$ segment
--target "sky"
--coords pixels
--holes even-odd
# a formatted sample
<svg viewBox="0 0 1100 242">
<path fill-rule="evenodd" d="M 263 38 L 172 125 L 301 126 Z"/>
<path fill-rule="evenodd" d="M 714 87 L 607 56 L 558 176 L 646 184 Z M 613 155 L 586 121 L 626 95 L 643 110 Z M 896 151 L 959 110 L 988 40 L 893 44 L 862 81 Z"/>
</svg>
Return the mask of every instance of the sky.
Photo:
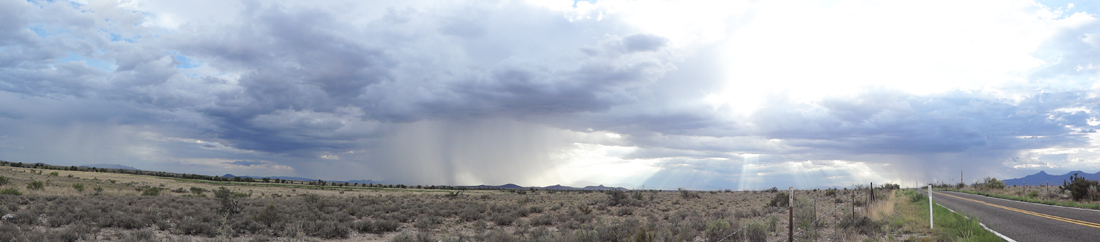
<svg viewBox="0 0 1100 242">
<path fill-rule="evenodd" d="M 1100 4 L 1090 1 L 601 1 L 78 1 L 0 0 L 0 160 L 61 165 L 120 164 L 142 169 L 213 175 L 294 176 L 333 180 L 367 179 L 403 184 L 565 186 L 601 185 L 653 189 L 749 190 L 791 186 L 801 189 L 890 182 L 906 185 L 959 181 L 960 170 L 968 183 L 984 177 L 1012 178 L 1039 172 L 1100 171 L 1100 35 Z"/>
</svg>

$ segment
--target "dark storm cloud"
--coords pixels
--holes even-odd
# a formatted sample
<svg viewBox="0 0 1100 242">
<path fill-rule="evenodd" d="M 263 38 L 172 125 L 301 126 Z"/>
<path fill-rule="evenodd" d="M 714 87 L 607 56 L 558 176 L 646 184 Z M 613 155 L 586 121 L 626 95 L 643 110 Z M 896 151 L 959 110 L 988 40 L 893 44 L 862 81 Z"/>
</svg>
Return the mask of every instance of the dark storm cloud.
<svg viewBox="0 0 1100 242">
<path fill-rule="evenodd" d="M 361 37 L 348 32 L 357 29 L 332 18 L 331 13 L 312 9 L 288 9 L 278 6 L 250 6 L 237 20 L 240 24 L 224 26 L 194 27 L 185 31 L 176 43 L 183 53 L 209 58 L 216 63 L 241 67 L 247 72 L 240 78 L 240 85 L 244 90 L 243 97 L 249 105 L 236 111 L 265 113 L 281 109 L 297 109 L 332 110 L 336 103 L 345 103 L 361 94 L 363 88 L 387 79 L 394 60 L 377 47 L 369 47 L 356 39 Z"/>
<path fill-rule="evenodd" d="M 261 165 L 266 164 L 265 162 L 259 161 L 253 161 L 241 160 L 237 160 L 239 161 L 235 161 L 228 163 L 234 165 L 246 166 Z"/>
<path fill-rule="evenodd" d="M 890 154 L 960 152 L 971 150 L 1007 150 L 1030 149 L 1060 145 L 1074 146 L 1087 144 L 1087 139 L 1065 125 L 1084 125 L 1086 116 L 1055 112 L 1058 108 L 1096 105 L 1095 100 L 1087 99 L 1087 94 L 1073 92 L 1036 95 L 1016 103 L 975 92 L 952 92 L 928 95 L 915 95 L 886 91 L 877 91 L 859 95 L 853 98 L 836 98 L 824 100 L 819 108 L 775 100 L 756 113 L 754 121 L 763 137 L 790 140 L 797 146 L 846 150 L 856 153 L 886 153 Z M 1032 139 L 1018 139 L 1031 136 L 1044 138 Z"/>
<path fill-rule="evenodd" d="M 624 37 L 622 42 L 627 51 L 631 52 L 640 51 L 653 51 L 658 50 L 664 46 L 668 41 L 668 39 L 659 36 L 640 34 L 637 34 Z"/>
<path fill-rule="evenodd" d="M 659 76 L 664 67 L 659 63 L 646 60 L 639 63 L 630 63 L 626 64 L 601 62 L 584 64 L 577 69 L 563 71 L 529 68 L 527 63 L 509 63 L 485 75 L 462 81 L 450 86 L 451 98 L 435 101 L 420 103 L 433 116 L 455 117 L 507 115 L 525 116 L 530 115 L 542 115 L 605 111 L 612 106 L 630 101 L 629 93 L 624 91 L 632 86 L 641 85 L 654 81 L 654 76 Z"/>
<path fill-rule="evenodd" d="M 308 112 L 331 113 L 342 107 L 357 107 L 364 111 L 362 119 L 396 122 L 410 122 L 422 119 L 477 119 L 504 116 L 517 117 L 603 111 L 614 105 L 634 101 L 629 89 L 649 84 L 670 67 L 662 53 L 639 54 L 619 53 L 607 46 L 599 47 L 600 42 L 627 43 L 631 50 L 657 51 L 667 40 L 653 36 L 631 35 L 625 38 L 592 36 L 590 41 L 571 40 L 573 51 L 586 46 L 595 46 L 613 55 L 581 58 L 575 63 L 542 63 L 542 59 L 529 59 L 498 55 L 502 53 L 530 51 L 525 49 L 501 49 L 481 52 L 483 45 L 497 42 L 504 38 L 528 38 L 496 29 L 565 29 L 580 28 L 552 14 L 515 4 L 504 4 L 520 12 L 534 12 L 534 19 L 514 25 L 492 26 L 501 22 L 482 21 L 465 14 L 456 18 L 445 11 L 437 16 L 414 11 L 392 11 L 367 27 L 347 25 L 333 18 L 330 12 L 314 9 L 294 9 L 273 5 L 250 5 L 234 24 L 207 26 L 184 26 L 176 40 L 163 40 L 176 46 L 183 54 L 205 59 L 214 65 L 243 72 L 237 89 L 215 92 L 217 99 L 197 110 L 213 120 L 219 137 L 235 147 L 270 152 L 287 152 L 350 149 L 352 142 L 365 137 L 331 135 L 316 139 L 294 134 L 300 130 L 312 132 L 329 132 L 342 128 L 342 124 L 266 128 L 256 124 L 257 117 L 280 112 Z M 450 58 L 469 58 L 488 61 L 488 68 L 455 67 L 445 63 L 423 62 L 417 54 L 397 55 L 418 47 L 410 44 L 431 44 L 454 47 L 463 52 Z M 402 36 L 392 32 L 401 29 L 414 29 L 439 23 L 434 21 L 409 21 L 416 18 L 464 19 L 461 32 L 451 23 L 442 25 L 438 32 L 414 33 L 420 36 Z M 459 37 L 457 42 L 409 43 L 405 37 L 422 40 Z M 505 11 L 482 17 L 491 19 L 516 13 Z M 428 97 L 402 91 L 433 92 Z M 564 32 L 559 35 L 583 34 Z M 427 72 L 407 71 L 411 68 Z"/>
</svg>

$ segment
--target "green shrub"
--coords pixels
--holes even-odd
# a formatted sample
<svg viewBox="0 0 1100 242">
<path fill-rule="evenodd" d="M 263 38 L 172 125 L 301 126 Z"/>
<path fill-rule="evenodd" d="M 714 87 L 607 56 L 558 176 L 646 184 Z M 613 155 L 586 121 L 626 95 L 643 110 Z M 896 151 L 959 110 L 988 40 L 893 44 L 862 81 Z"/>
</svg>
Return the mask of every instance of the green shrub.
<svg viewBox="0 0 1100 242">
<path fill-rule="evenodd" d="M 1027 194 L 1028 197 L 1033 198 L 1037 198 L 1039 195 L 1039 191 L 1035 190 L 1032 191 Z"/>
<path fill-rule="evenodd" d="M 266 226 L 270 227 L 281 220 L 281 215 L 277 207 L 273 204 L 269 203 L 264 209 L 257 213 L 253 215 L 254 220 L 261 223 L 266 225 Z"/>
<path fill-rule="evenodd" d="M 777 192 L 775 195 L 768 204 L 768 206 L 777 207 L 785 207 L 789 205 L 789 194 L 780 192 Z"/>
<path fill-rule="evenodd" d="M 750 225 L 744 229 L 744 238 L 751 242 L 763 242 L 767 241 L 767 230 L 769 229 L 767 225 L 760 223 L 756 223 Z"/>
<path fill-rule="evenodd" d="M 10 183 L 12 181 L 8 178 L 3 176 L 0 176 L 0 186 L 6 185 Z"/>
<path fill-rule="evenodd" d="M 429 231 L 436 228 L 439 225 L 443 223 L 443 221 L 441 218 L 427 215 L 422 215 L 415 221 L 414 226 L 420 231 Z"/>
<path fill-rule="evenodd" d="M 218 189 L 214 191 L 215 197 L 219 199 L 227 199 L 231 198 L 232 192 L 228 189 L 224 187 L 219 187 Z"/>
<path fill-rule="evenodd" d="M 206 190 L 202 188 L 196 187 L 190 187 L 190 191 L 197 196 L 202 196 L 203 194 Z"/>
<path fill-rule="evenodd" d="M 159 196 L 160 193 L 163 188 L 155 187 L 144 188 L 141 195 L 144 196 Z"/>
<path fill-rule="evenodd" d="M 768 230 L 775 232 L 778 232 L 779 228 L 780 229 L 778 225 L 778 221 L 777 217 L 773 216 L 770 216 L 768 220 L 768 227 L 767 225 Z"/>
<path fill-rule="evenodd" d="M 238 201 L 231 199 L 234 198 L 233 193 L 228 189 L 224 187 L 218 187 L 220 188 L 214 191 L 215 197 L 221 202 L 222 206 L 219 210 L 220 213 L 236 214 L 241 212 L 244 207 L 240 206 Z"/>
<path fill-rule="evenodd" d="M 1088 180 L 1083 177 L 1079 176 L 1076 172 L 1068 181 L 1064 181 L 1063 185 L 1058 187 L 1063 191 L 1070 191 L 1072 196 L 1075 201 L 1079 201 L 1082 199 L 1087 197 L 1089 187 L 1093 187 L 1100 186 L 1100 182 Z"/>
<path fill-rule="evenodd" d="M 152 241 L 155 237 L 155 233 L 151 230 L 136 230 L 138 231 L 133 231 L 128 234 L 128 236 L 125 236 L 124 239 L 126 241 Z"/>
<path fill-rule="evenodd" d="M 85 190 L 84 185 L 85 184 L 79 183 L 74 183 L 73 185 L 72 183 L 72 188 L 73 188 L 79 192 L 81 192 L 81 193 Z"/>
<path fill-rule="evenodd" d="M 855 216 L 855 218 L 851 218 L 854 216 L 845 216 L 840 222 L 839 226 L 845 228 L 854 230 L 859 233 L 865 235 L 872 236 L 881 231 L 882 226 L 886 222 L 876 222 L 865 216 Z"/>
<path fill-rule="evenodd" d="M 431 237 L 429 233 L 422 232 L 418 232 L 414 234 L 412 233 L 406 232 L 392 238 L 390 241 L 395 242 L 432 242 L 437 241 Z"/>
<path fill-rule="evenodd" d="M 181 234 L 190 235 L 200 235 L 212 237 L 216 235 L 218 231 L 212 223 L 208 223 L 204 222 L 200 219 L 187 217 L 180 220 L 178 225 L 176 227 Z"/>
<path fill-rule="evenodd" d="M 900 189 L 900 184 L 886 183 L 880 186 L 882 187 L 879 188 L 890 190 Z"/>
<path fill-rule="evenodd" d="M 577 207 L 577 211 L 586 215 L 591 214 L 592 212 L 592 208 L 589 207 L 584 205 L 578 205 Z"/>
<path fill-rule="evenodd" d="M 641 226 L 636 232 L 633 238 L 633 242 L 652 242 L 657 241 L 656 237 L 656 233 L 650 232 L 647 230 L 645 226 Z"/>
<path fill-rule="evenodd" d="M 482 217 L 482 212 L 475 208 L 471 207 L 468 207 L 459 212 L 459 218 L 467 222 L 480 220 Z"/>
<path fill-rule="evenodd" d="M 347 238 L 350 232 L 350 228 L 345 224 L 337 222 L 331 221 L 317 221 L 319 222 L 308 223 L 306 227 L 307 234 L 325 239 Z"/>
<path fill-rule="evenodd" d="M 59 176 L 59 173 L 55 171 L 55 172 L 48 173 L 48 176 Z"/>
<path fill-rule="evenodd" d="M 620 190 L 612 190 L 607 192 L 609 198 L 608 202 L 610 206 L 616 206 L 621 204 L 625 201 L 624 200 L 628 199 L 628 196 L 624 191 Z"/>
<path fill-rule="evenodd" d="M 807 241 L 816 241 L 818 234 L 817 229 L 820 224 L 814 224 L 817 217 L 813 202 L 807 199 L 796 198 L 795 204 L 797 204 L 794 212 L 795 222 L 797 229 L 802 231 L 800 235 Z"/>
<path fill-rule="evenodd" d="M 716 241 L 720 240 L 724 238 L 728 235 L 733 232 L 731 229 L 732 227 L 729 221 L 723 220 L 714 220 L 706 222 L 706 230 L 705 228 L 706 241 Z"/>
<path fill-rule="evenodd" d="M 989 189 L 1004 189 L 1006 186 L 1004 182 L 991 177 L 985 177 L 983 181 L 984 186 Z"/>
<path fill-rule="evenodd" d="M 697 194 L 688 190 L 682 188 L 678 188 L 678 190 L 680 193 L 682 198 L 685 199 L 699 198 L 701 197 Z"/>
<path fill-rule="evenodd" d="M 528 207 L 528 213 L 542 213 L 544 210 L 544 208 L 540 206 L 530 206 L 532 207 Z"/>
<path fill-rule="evenodd" d="M 6 188 L 1 190 L 0 191 L 0 195 L 22 195 L 21 191 L 20 193 L 16 188 Z"/>
<path fill-rule="evenodd" d="M 554 220 L 555 220 L 553 216 L 548 214 L 542 214 L 544 215 L 537 216 L 530 219 L 530 224 L 533 226 L 553 226 L 554 224 Z"/>
<path fill-rule="evenodd" d="M 517 216 L 515 214 L 511 213 L 495 213 L 491 216 L 490 220 L 499 226 L 505 226 L 510 225 L 516 221 L 517 220 Z"/>
<path fill-rule="evenodd" d="M 40 181 L 31 181 L 26 187 L 27 189 L 32 190 L 43 190 L 44 188 L 44 183 Z"/>
<path fill-rule="evenodd" d="M 363 221 L 358 221 L 352 224 L 352 227 L 362 233 L 367 233 L 382 234 L 386 232 L 391 232 L 396 231 L 399 226 L 399 222 L 388 220 L 361 220 Z"/>
<path fill-rule="evenodd" d="M 631 207 L 623 207 L 619 209 L 616 212 L 618 216 L 624 216 L 633 215 L 634 213 L 634 209 Z"/>
</svg>

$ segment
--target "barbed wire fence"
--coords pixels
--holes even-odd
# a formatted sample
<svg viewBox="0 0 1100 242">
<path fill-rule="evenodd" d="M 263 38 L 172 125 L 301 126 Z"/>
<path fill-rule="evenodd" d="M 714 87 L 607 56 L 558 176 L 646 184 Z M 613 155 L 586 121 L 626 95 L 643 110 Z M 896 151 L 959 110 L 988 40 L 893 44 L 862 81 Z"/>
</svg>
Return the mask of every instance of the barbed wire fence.
<svg viewBox="0 0 1100 242">
<path fill-rule="evenodd" d="M 874 187 L 855 186 L 850 189 L 846 189 L 850 195 L 846 200 L 835 196 L 841 196 L 839 192 L 834 195 L 816 199 L 796 199 L 797 195 L 788 194 L 794 202 L 779 208 L 774 211 L 753 219 L 748 224 L 743 224 L 737 229 L 718 240 L 716 242 L 733 241 L 739 241 L 745 239 L 745 230 L 749 227 L 764 221 L 770 221 L 782 212 L 792 213 L 788 216 L 790 216 L 787 229 L 793 232 L 795 224 L 794 214 L 798 214 L 795 209 L 809 205 L 813 215 L 813 220 L 805 226 L 798 226 L 806 228 L 799 228 L 798 233 L 791 233 L 789 240 L 793 240 L 801 235 L 805 236 L 809 229 L 813 231 L 809 238 L 815 238 L 818 236 L 816 231 L 819 225 L 826 218 L 832 215 L 846 205 L 851 207 L 850 216 L 854 219 L 856 215 L 856 201 L 863 199 L 868 200 L 861 206 L 861 210 L 866 213 L 870 207 L 871 203 L 875 198 L 870 194 L 874 194 Z M 817 203 L 826 200 L 834 200 L 834 207 L 824 213 L 817 214 Z M 830 226 L 834 229 L 841 224 L 839 219 Z M 775 231 L 778 232 L 778 228 L 771 228 Z"/>
<path fill-rule="evenodd" d="M 832 209 L 821 214 L 817 214 L 814 210 L 813 221 L 804 226 L 800 225 L 797 232 L 793 234 L 793 237 L 797 238 L 801 235 L 805 235 L 806 232 L 812 232 L 812 234 L 807 237 L 814 238 L 818 236 L 817 230 L 820 222 L 821 222 L 827 217 L 831 216 L 835 212 L 840 210 L 846 203 L 852 207 L 848 218 L 853 219 L 856 215 L 855 208 L 855 202 L 862 199 L 866 196 L 868 201 L 873 200 L 868 193 L 859 193 L 859 195 L 852 194 L 847 200 L 841 200 L 841 202 L 837 202 Z M 869 208 L 871 203 L 866 201 L 862 207 L 865 213 Z M 840 226 L 839 221 L 834 221 L 831 227 L 835 230 L 837 226 Z M 828 199 L 836 199 L 834 198 L 826 198 L 822 199 L 816 200 L 813 209 L 816 209 L 816 201 Z M 788 226 L 795 226 L 793 223 Z"/>
</svg>

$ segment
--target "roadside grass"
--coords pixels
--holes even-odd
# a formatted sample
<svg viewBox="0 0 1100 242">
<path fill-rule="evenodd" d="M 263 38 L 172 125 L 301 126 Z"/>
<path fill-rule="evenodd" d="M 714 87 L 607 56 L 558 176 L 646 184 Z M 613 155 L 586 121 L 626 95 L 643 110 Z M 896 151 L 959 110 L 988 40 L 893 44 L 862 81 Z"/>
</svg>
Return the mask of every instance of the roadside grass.
<svg viewBox="0 0 1100 242">
<path fill-rule="evenodd" d="M 984 229 L 976 218 L 968 218 L 960 214 L 953 212 L 942 206 L 936 204 L 933 209 L 935 227 L 932 233 L 936 238 L 915 238 L 914 241 L 1004 241 L 999 237 Z M 903 190 L 897 195 L 904 198 L 903 205 L 897 206 L 897 216 L 891 221 L 891 225 L 898 227 L 903 231 L 918 233 L 928 233 L 928 197 L 924 194 L 914 190 Z"/>
<path fill-rule="evenodd" d="M 897 203 L 899 199 L 897 194 L 898 190 L 890 190 L 890 194 L 885 198 L 889 199 L 880 199 L 875 202 L 870 204 L 868 208 L 867 216 L 873 220 L 878 221 L 882 221 L 889 218 L 897 209 Z"/>
<path fill-rule="evenodd" d="M 895 205 L 893 208 L 894 215 L 889 219 L 889 225 L 896 231 L 900 233 L 907 234 L 926 235 L 931 234 L 931 230 L 928 228 L 927 205 L 921 206 L 918 200 L 914 200 L 914 195 L 912 191 L 906 190 L 896 192 L 893 198 Z M 935 241 L 931 236 L 927 236 L 910 239 L 913 241 Z M 925 204 L 927 204 L 927 200 L 924 200 Z"/>
<path fill-rule="evenodd" d="M 1052 205 L 1058 206 L 1082 208 L 1100 210 L 1100 204 L 1082 203 L 1074 201 L 1065 201 L 1043 200 L 1032 198 L 1019 196 L 999 194 L 980 191 L 975 191 L 952 189 L 942 189 L 945 191 L 952 191 L 986 196 L 1019 201 Z"/>
</svg>

